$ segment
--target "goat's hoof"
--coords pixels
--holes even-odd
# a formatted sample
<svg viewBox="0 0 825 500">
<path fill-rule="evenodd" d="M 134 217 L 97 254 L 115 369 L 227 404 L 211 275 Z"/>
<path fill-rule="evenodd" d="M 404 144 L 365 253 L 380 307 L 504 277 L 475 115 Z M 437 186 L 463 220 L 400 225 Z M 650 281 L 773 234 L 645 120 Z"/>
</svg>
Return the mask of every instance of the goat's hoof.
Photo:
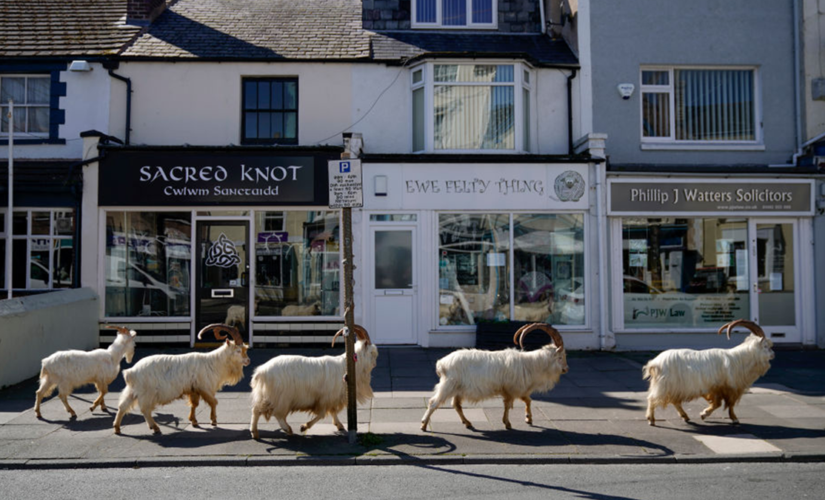
<svg viewBox="0 0 825 500">
<path fill-rule="evenodd" d="M 121 433 L 120 427 L 114 427 L 114 434 L 116 435 L 120 435 Z"/>
<path fill-rule="evenodd" d="M 69 418 L 71 421 L 72 419 L 72 421 L 77 419 L 77 415 L 74 413 L 72 413 Z"/>
<path fill-rule="evenodd" d="M 90 409 L 90 411 L 94 411 L 96 407 L 97 406 L 91 406 Z"/>
<path fill-rule="evenodd" d="M 306 425 L 301 425 L 300 428 L 300 433 L 305 433 L 308 429 Z"/>
<path fill-rule="evenodd" d="M 655 426 L 655 421 L 653 420 L 649 420 L 649 425 L 651 426 Z"/>
<path fill-rule="evenodd" d="M 531 418 L 526 418 L 525 421 L 526 424 L 531 425 L 533 424 L 533 422 Z"/>
<path fill-rule="evenodd" d="M 704 421 L 707 417 L 707 415 L 703 414 L 700 415 L 701 420 L 703 420 Z"/>
<path fill-rule="evenodd" d="M 739 425 L 740 423 L 738 419 L 736 420 L 732 420 L 732 424 L 735 425 Z"/>
<path fill-rule="evenodd" d="M 37 419 L 42 419 L 42 416 L 40 412 L 38 411 L 36 411 L 35 414 Z"/>
<path fill-rule="evenodd" d="M 684 417 L 682 418 L 684 422 L 688 423 L 690 422 L 690 418 L 688 417 Z"/>
<path fill-rule="evenodd" d="M 213 427 L 217 427 L 218 424 L 216 420 L 213 420 L 211 423 L 211 424 Z"/>
<path fill-rule="evenodd" d="M 423 431 L 427 431 L 427 428 L 428 424 L 424 422 L 422 422 L 420 426 L 420 429 Z"/>
<path fill-rule="evenodd" d="M 259 434 L 258 432 L 251 432 L 252 439 L 257 440 L 259 440 L 260 439 Z"/>
<path fill-rule="evenodd" d="M 153 427 L 152 430 L 154 435 L 160 435 L 161 433 L 161 431 L 159 427 Z"/>
<path fill-rule="evenodd" d="M 196 428 L 199 428 L 199 423 L 196 421 L 191 421 L 191 425 Z"/>
</svg>

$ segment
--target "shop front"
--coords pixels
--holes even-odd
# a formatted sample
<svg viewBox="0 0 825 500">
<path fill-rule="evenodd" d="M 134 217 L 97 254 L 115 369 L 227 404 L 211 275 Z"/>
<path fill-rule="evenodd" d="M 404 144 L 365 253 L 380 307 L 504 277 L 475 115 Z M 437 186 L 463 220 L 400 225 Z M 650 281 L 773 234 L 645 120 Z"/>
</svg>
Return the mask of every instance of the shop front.
<svg viewBox="0 0 825 500">
<path fill-rule="evenodd" d="M 809 344 L 814 342 L 812 217 L 814 181 L 794 179 L 725 179 L 705 178 L 659 179 L 622 177 L 608 180 L 608 212 L 611 235 L 612 299 L 612 318 L 619 348 L 662 348 L 672 343 L 692 345 L 688 337 L 650 334 L 687 334 L 714 333 L 723 323 L 742 318 L 757 322 L 775 343 Z"/>
<path fill-rule="evenodd" d="M 327 161 L 340 156 L 340 148 L 260 148 L 126 148 L 104 147 L 98 169 L 97 236 L 96 261 L 102 323 L 127 324 L 139 331 L 144 341 L 195 345 L 197 331 L 212 322 L 236 325 L 246 341 L 253 343 L 311 343 L 327 340 L 342 322 L 339 269 L 340 212 L 328 208 Z"/>
<path fill-rule="evenodd" d="M 491 158 L 472 163 L 428 161 L 424 158 L 391 163 L 368 158 L 363 162 L 365 207 L 359 227 L 364 285 L 362 289 L 363 319 L 377 342 L 387 344 L 417 344 L 427 346 L 474 346 L 479 325 L 529 321 L 551 323 L 565 334 L 565 343 L 576 348 L 597 348 L 599 317 L 591 312 L 598 297 L 597 280 L 592 277 L 596 261 L 595 197 L 590 186 L 592 165 L 585 163 L 521 162 Z"/>
</svg>

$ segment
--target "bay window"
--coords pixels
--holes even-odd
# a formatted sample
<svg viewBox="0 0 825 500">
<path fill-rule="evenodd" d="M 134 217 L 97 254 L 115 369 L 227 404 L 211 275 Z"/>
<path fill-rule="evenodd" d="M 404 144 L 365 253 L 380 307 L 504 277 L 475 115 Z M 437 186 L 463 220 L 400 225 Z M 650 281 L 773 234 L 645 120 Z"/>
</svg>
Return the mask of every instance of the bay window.
<svg viewBox="0 0 825 500">
<path fill-rule="evenodd" d="M 530 150 L 531 106 L 530 70 L 522 64 L 453 64 L 427 63 L 411 70 L 412 82 L 413 151 L 444 152 L 510 152 Z"/>
</svg>

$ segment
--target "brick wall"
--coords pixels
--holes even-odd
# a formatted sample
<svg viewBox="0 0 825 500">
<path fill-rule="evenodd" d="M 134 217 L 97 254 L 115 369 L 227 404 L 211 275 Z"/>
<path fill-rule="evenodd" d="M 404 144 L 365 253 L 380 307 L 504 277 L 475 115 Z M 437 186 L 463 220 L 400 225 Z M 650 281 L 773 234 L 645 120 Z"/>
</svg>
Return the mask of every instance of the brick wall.
<svg viewBox="0 0 825 500">
<path fill-rule="evenodd" d="M 166 7 L 166 0 L 127 0 L 127 22 L 148 23 L 155 19 Z"/>
</svg>

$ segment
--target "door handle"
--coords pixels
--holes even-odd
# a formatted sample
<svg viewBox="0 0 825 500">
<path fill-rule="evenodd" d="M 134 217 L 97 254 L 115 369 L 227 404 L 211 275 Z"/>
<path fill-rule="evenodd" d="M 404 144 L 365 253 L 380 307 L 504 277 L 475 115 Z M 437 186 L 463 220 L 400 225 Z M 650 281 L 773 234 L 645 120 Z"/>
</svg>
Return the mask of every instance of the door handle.
<svg viewBox="0 0 825 500">
<path fill-rule="evenodd" d="M 234 298 L 234 289 L 211 289 L 211 298 Z"/>
</svg>

